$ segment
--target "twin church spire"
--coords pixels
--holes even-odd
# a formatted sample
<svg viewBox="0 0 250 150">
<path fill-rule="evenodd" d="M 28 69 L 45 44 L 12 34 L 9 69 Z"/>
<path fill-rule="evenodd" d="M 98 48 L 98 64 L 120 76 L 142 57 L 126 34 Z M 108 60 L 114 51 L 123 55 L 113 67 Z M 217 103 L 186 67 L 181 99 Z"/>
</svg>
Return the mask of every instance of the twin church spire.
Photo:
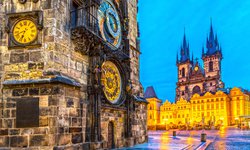
<svg viewBox="0 0 250 150">
<path fill-rule="evenodd" d="M 204 46 L 202 48 L 202 57 L 206 56 L 210 56 L 216 54 L 216 53 L 220 53 L 221 55 L 221 47 L 219 45 L 217 35 L 218 34 L 214 35 L 214 33 L 212 24 L 211 22 L 209 37 L 207 37 L 206 46 L 207 49 L 205 53 Z M 183 42 L 181 46 L 180 59 L 179 58 L 178 51 L 177 54 L 176 63 L 184 63 L 188 61 L 193 61 L 193 57 L 192 55 L 192 60 L 190 60 L 190 54 L 189 43 L 187 41 L 185 31 L 184 29 L 184 33 Z"/>
</svg>

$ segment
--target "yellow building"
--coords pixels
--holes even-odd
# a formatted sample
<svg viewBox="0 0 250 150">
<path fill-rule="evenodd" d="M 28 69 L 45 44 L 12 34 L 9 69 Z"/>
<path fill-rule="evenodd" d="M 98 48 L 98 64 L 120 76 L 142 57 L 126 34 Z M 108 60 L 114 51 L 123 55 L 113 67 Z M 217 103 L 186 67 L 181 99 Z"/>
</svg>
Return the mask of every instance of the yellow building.
<svg viewBox="0 0 250 150">
<path fill-rule="evenodd" d="M 234 125 L 235 124 L 239 124 L 241 122 L 240 118 L 243 118 L 245 116 L 249 116 L 250 114 L 250 103 L 249 96 L 244 90 L 234 87 L 230 92 L 231 104 L 230 102 L 231 112 L 231 120 L 230 124 Z"/>
<path fill-rule="evenodd" d="M 194 94 L 189 101 L 186 100 L 181 97 L 176 103 L 172 103 L 167 100 L 160 107 L 161 101 L 156 96 L 155 92 L 153 90 L 154 97 L 147 98 L 148 103 L 149 101 L 148 110 L 148 126 L 153 125 L 169 125 L 173 124 L 178 126 L 181 125 L 188 125 L 195 126 L 205 124 L 203 125 L 216 126 L 220 126 L 239 125 L 247 127 L 250 127 L 250 94 L 245 90 L 236 87 L 231 89 L 222 89 L 214 93 L 212 92 L 207 92 L 203 94 Z"/>
<path fill-rule="evenodd" d="M 195 124 L 199 124 L 204 122 L 204 124 L 213 125 L 218 125 L 218 124 L 226 126 L 229 125 L 228 122 L 230 115 L 230 104 L 229 106 L 230 99 L 228 95 L 221 91 L 217 91 L 216 93 L 212 93 L 208 92 L 203 95 L 195 94 L 192 96 L 191 101 L 190 99 L 192 109 L 191 113 L 192 123 Z"/>
<path fill-rule="evenodd" d="M 163 102 L 159 99 L 157 97 L 153 87 L 151 86 L 147 88 L 145 93 L 144 96 L 148 102 L 148 106 L 146 107 L 148 107 L 147 116 L 147 125 L 150 126 L 155 126 L 160 123 L 160 107 L 162 103 Z"/>
<path fill-rule="evenodd" d="M 160 116 L 161 120 L 161 124 L 174 124 L 181 125 L 186 124 L 190 122 L 190 112 L 191 106 L 190 108 L 190 103 L 182 98 L 176 103 L 171 104 L 169 101 L 167 101 L 162 105 L 160 109 L 161 111 Z"/>
</svg>

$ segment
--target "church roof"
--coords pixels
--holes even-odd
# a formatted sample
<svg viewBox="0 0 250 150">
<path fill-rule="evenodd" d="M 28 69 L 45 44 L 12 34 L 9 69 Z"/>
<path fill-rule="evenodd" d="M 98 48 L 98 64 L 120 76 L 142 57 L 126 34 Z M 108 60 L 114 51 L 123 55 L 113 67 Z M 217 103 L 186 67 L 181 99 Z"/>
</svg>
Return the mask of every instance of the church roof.
<svg viewBox="0 0 250 150">
<path fill-rule="evenodd" d="M 157 98 L 156 92 L 155 91 L 153 87 L 154 86 L 149 86 L 148 88 L 147 86 L 146 92 L 144 94 L 144 98 Z"/>
</svg>

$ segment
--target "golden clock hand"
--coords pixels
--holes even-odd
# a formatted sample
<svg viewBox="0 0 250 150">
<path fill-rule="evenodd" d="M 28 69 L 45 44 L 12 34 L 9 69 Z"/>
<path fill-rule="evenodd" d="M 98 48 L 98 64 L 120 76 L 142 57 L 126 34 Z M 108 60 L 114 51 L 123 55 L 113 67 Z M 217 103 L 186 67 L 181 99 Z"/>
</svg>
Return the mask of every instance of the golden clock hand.
<svg viewBox="0 0 250 150">
<path fill-rule="evenodd" d="M 21 31 L 23 32 L 19 32 L 19 33 L 14 36 L 16 36 L 26 31 Z"/>
</svg>

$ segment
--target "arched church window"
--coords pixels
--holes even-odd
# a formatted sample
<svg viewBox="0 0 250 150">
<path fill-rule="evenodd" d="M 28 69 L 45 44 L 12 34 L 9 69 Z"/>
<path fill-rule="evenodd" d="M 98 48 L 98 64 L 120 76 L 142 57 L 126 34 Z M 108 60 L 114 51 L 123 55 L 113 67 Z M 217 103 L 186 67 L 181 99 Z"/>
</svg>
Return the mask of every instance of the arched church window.
<svg viewBox="0 0 250 150">
<path fill-rule="evenodd" d="M 185 68 L 182 68 L 182 77 L 185 77 Z"/>
<path fill-rule="evenodd" d="M 193 89 L 193 94 L 198 93 L 198 95 L 201 91 L 200 87 L 199 86 L 195 86 Z"/>
<path fill-rule="evenodd" d="M 211 60 L 209 63 L 209 72 L 213 72 L 213 62 Z"/>
</svg>

